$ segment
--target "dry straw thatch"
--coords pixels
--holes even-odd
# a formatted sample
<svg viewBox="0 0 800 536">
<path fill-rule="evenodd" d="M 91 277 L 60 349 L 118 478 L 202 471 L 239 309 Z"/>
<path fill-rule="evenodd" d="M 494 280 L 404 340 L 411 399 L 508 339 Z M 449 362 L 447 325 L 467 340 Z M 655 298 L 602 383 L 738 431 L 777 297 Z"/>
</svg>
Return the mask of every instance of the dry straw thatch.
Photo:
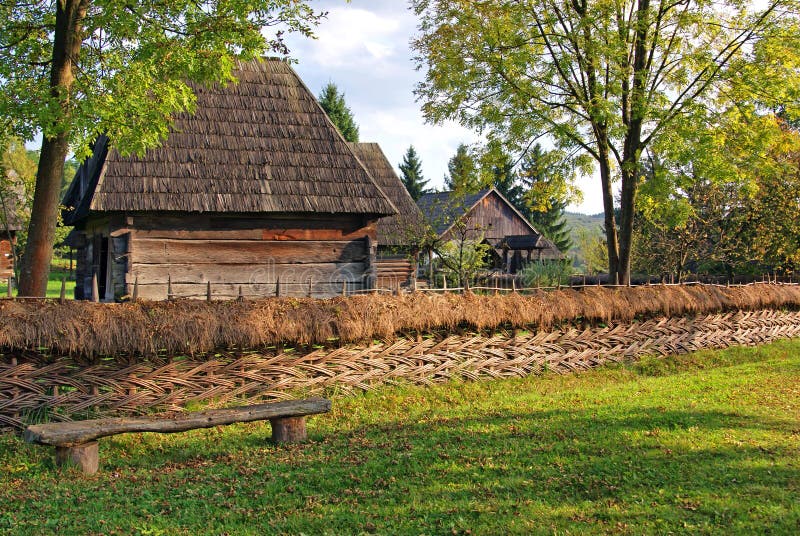
<svg viewBox="0 0 800 536">
<path fill-rule="evenodd" d="M 327 300 L 275 298 L 256 301 L 207 303 L 188 301 L 113 304 L 0 301 L 0 347 L 8 354 L 31 352 L 41 355 L 70 355 L 88 360 L 100 356 L 113 356 L 121 360 L 162 355 L 203 354 L 219 349 L 250 349 L 279 344 L 298 345 L 333 345 L 378 339 L 391 340 L 401 335 L 446 331 L 521 328 L 545 330 L 564 323 L 627 322 L 638 317 L 665 317 L 773 309 L 800 309 L 800 285 L 757 285 L 730 287 L 698 286 L 659 286 L 609 289 L 590 287 L 578 290 L 542 291 L 530 295 L 512 294 L 491 296 L 417 293 L 399 296 L 360 296 Z"/>
<path fill-rule="evenodd" d="M 453 334 L 421 338 L 400 338 L 390 341 L 293 352 L 276 349 L 239 353 L 220 352 L 209 359 L 181 357 L 169 361 L 124 363 L 108 358 L 87 366 L 67 356 L 46 362 L 30 359 L 0 364 L 0 427 L 24 428 L 25 423 L 42 415 L 59 420 L 94 415 L 118 415 L 163 411 L 179 411 L 189 402 L 206 402 L 216 405 L 286 399 L 299 395 L 368 390 L 381 384 L 399 381 L 426 385 L 456 379 L 506 378 L 540 374 L 546 370 L 560 374 L 591 369 L 605 363 L 633 360 L 645 355 L 679 354 L 709 348 L 762 344 L 779 339 L 800 337 L 800 312 L 760 311 L 663 318 L 584 329 L 569 326 L 560 330 L 534 332 L 499 331 L 491 335 Z"/>
</svg>

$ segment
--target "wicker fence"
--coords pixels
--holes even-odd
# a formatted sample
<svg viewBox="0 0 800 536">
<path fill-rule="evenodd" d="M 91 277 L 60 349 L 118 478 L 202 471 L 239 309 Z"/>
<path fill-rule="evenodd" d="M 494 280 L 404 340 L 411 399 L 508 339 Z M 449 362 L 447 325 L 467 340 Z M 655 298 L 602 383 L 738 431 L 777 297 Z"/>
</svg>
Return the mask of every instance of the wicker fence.
<svg viewBox="0 0 800 536">
<path fill-rule="evenodd" d="M 92 414 L 124 414 L 178 410 L 190 402 L 208 401 L 215 404 L 287 398 L 334 389 L 363 390 L 395 381 L 429 384 L 458 378 L 467 379 L 519 377 L 548 371 L 563 373 L 586 370 L 609 362 L 617 362 L 655 354 L 679 354 L 706 348 L 721 348 L 733 345 L 753 345 L 800 336 L 800 311 L 761 310 L 690 317 L 655 318 L 641 322 L 619 323 L 603 327 L 540 331 L 498 331 L 492 334 L 469 334 L 403 338 L 367 345 L 350 345 L 329 349 L 322 348 L 306 352 L 276 351 L 244 352 L 211 355 L 206 359 L 182 358 L 163 363 L 153 360 L 127 365 L 111 358 L 86 365 L 65 356 L 51 361 L 31 352 L 0 362 L 0 426 L 20 428 L 29 420 L 65 419 Z"/>
</svg>

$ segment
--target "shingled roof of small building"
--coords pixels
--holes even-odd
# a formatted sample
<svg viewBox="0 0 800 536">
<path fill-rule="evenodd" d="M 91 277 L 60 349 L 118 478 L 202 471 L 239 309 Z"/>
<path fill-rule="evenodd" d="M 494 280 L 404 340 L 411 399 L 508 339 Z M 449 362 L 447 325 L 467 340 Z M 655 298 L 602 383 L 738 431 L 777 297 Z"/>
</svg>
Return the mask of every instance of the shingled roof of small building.
<svg viewBox="0 0 800 536">
<path fill-rule="evenodd" d="M 450 191 L 429 193 L 422 196 L 417 203 L 428 222 L 433 228 L 437 235 L 442 236 L 461 218 L 481 200 L 490 193 L 493 189 L 485 189 L 478 192 L 469 194 L 459 194 Z"/>
<path fill-rule="evenodd" d="M 64 205 L 72 209 L 64 216 L 73 222 L 93 211 L 135 211 L 311 213 L 349 213 L 379 216 L 396 214 L 397 210 L 359 161 L 295 71 L 283 60 L 269 59 L 240 64 L 234 74 L 238 81 L 225 87 L 192 85 L 197 96 L 196 113 L 177 113 L 169 134 L 161 146 L 149 150 L 142 156 L 122 157 L 103 136 L 95 143 L 93 156 L 82 165 L 64 199 Z"/>
<path fill-rule="evenodd" d="M 421 238 L 423 231 L 423 217 L 421 211 L 408 192 L 380 147 L 377 143 L 351 143 L 351 147 L 356 155 L 364 165 L 378 185 L 400 212 L 396 215 L 382 218 L 378 221 L 377 230 L 378 245 L 397 246 L 407 246 L 416 239 Z"/>
</svg>

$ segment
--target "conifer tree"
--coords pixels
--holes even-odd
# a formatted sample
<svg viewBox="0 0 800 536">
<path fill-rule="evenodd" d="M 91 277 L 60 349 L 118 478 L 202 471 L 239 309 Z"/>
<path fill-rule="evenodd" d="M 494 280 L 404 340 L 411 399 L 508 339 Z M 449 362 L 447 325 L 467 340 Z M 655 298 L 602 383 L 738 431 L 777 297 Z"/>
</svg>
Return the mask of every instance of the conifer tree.
<svg viewBox="0 0 800 536">
<path fill-rule="evenodd" d="M 445 185 L 448 190 L 464 194 L 475 193 L 481 190 L 482 186 L 479 172 L 477 164 L 467 145 L 462 143 L 458 146 L 456 154 L 451 158 L 448 164 L 448 169 L 449 173 L 445 178 Z"/>
<path fill-rule="evenodd" d="M 330 81 L 323 89 L 318 99 L 320 104 L 331 120 L 340 132 L 346 141 L 356 143 L 359 141 L 359 128 L 350 109 L 347 105 L 344 98 L 344 93 L 340 93 L 338 87 Z"/>
<path fill-rule="evenodd" d="M 422 174 L 421 161 L 413 145 L 411 145 L 404 156 L 403 161 L 399 166 L 402 173 L 402 182 L 413 199 L 416 201 L 430 190 L 426 186 L 429 181 L 425 179 Z"/>
</svg>

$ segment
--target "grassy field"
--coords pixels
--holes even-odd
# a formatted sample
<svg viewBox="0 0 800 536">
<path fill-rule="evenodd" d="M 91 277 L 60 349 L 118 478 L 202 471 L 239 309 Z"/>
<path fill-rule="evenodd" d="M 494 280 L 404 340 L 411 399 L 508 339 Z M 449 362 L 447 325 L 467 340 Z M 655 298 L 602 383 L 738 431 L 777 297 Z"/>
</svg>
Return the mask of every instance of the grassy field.
<svg viewBox="0 0 800 536">
<path fill-rule="evenodd" d="M 333 413 L 309 421 L 311 443 L 301 446 L 270 446 L 270 424 L 248 424 L 169 436 L 149 435 L 118 436 L 101 441 L 101 474 L 89 477 L 53 468 L 50 449 L 25 445 L 17 437 L 0 435 L 0 533 L 19 534 L 528 534 L 800 534 L 800 340 L 757 348 L 710 352 L 605 369 L 579 375 L 533 377 L 521 380 L 451 384 L 434 388 L 386 387 L 365 395 L 335 399 Z"/>
<path fill-rule="evenodd" d="M 46 295 L 49 298 L 59 298 L 61 290 L 62 278 L 66 277 L 66 295 L 67 299 L 73 299 L 75 286 L 74 275 L 70 274 L 68 269 L 55 264 L 51 269 L 49 277 Z M 4 297 L 7 295 L 8 283 L 7 279 L 0 281 L 0 297 Z M 16 296 L 16 288 L 15 293 Z"/>
</svg>

